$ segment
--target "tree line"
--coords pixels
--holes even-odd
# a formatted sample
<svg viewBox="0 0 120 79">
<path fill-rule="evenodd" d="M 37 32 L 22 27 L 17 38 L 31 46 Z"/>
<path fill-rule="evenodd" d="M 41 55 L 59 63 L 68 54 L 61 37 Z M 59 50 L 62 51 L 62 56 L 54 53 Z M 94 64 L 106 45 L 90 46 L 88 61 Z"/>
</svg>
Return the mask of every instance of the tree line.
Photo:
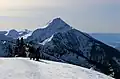
<svg viewBox="0 0 120 79">
<path fill-rule="evenodd" d="M 9 54 L 8 52 L 9 57 L 29 57 L 30 59 L 37 60 L 37 62 L 40 58 L 40 50 L 39 52 L 40 48 L 39 46 L 37 47 L 36 47 L 33 45 L 25 42 L 23 38 L 18 38 L 15 42 L 10 45 L 8 45 L 8 50 Z"/>
</svg>

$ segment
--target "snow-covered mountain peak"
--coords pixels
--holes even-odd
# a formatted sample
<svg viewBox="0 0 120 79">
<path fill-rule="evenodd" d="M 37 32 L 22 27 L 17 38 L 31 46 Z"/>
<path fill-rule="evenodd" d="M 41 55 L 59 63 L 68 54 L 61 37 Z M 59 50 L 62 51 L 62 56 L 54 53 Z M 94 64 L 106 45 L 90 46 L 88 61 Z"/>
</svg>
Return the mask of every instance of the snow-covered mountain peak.
<svg viewBox="0 0 120 79">
<path fill-rule="evenodd" d="M 19 34 L 19 32 L 14 29 L 10 30 L 6 35 L 9 37 L 11 37 L 18 38 Z"/>
<path fill-rule="evenodd" d="M 18 31 L 14 29 L 13 29 L 11 30 L 10 30 L 8 34 L 13 33 L 18 33 Z"/>
<path fill-rule="evenodd" d="M 72 27 L 71 27 L 60 18 L 56 18 L 54 19 L 48 23 L 45 27 L 45 28 L 36 29 L 32 34 L 29 38 L 28 36 L 28 40 L 31 41 L 32 40 L 33 42 L 33 40 L 37 42 L 42 43 L 45 39 L 49 38 L 53 35 L 60 32 L 60 33 L 65 32 L 72 29 Z"/>
<path fill-rule="evenodd" d="M 61 22 L 65 23 L 60 17 L 59 18 L 55 18 L 50 21 L 49 23 L 57 23 Z"/>
<path fill-rule="evenodd" d="M 61 28 L 70 27 L 70 25 L 69 25 L 64 21 L 60 18 L 55 18 L 49 22 L 46 26 L 48 26 L 45 28 Z"/>
</svg>

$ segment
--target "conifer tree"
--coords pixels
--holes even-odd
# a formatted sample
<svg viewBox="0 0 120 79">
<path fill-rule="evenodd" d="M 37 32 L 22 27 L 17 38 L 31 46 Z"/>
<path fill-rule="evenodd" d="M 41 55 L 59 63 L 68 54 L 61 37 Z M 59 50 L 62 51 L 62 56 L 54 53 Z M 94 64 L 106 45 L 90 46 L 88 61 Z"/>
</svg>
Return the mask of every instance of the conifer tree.
<svg viewBox="0 0 120 79">
<path fill-rule="evenodd" d="M 16 45 L 19 46 L 20 44 L 20 42 L 19 37 L 16 42 Z"/>
<path fill-rule="evenodd" d="M 22 36 L 21 41 L 21 46 L 25 45 L 24 44 L 24 40 Z"/>
<path fill-rule="evenodd" d="M 8 45 L 8 53 L 10 57 L 13 55 L 13 50 L 11 45 Z"/>
</svg>

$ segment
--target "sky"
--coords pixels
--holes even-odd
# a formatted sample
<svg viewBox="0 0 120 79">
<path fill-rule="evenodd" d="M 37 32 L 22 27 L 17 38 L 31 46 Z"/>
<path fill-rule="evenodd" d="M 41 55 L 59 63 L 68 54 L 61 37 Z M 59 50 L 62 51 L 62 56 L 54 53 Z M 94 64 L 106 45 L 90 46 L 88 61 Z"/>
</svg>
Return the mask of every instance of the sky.
<svg viewBox="0 0 120 79">
<path fill-rule="evenodd" d="M 60 17 L 66 22 L 73 27 L 82 31 L 87 32 L 93 33 L 93 32 L 112 33 L 120 33 L 120 0 L 0 0 L 0 30 L 4 30 L 15 29 L 19 30 L 28 29 L 33 30 L 39 27 L 43 27 L 44 26 L 52 19 L 56 17 Z"/>
</svg>

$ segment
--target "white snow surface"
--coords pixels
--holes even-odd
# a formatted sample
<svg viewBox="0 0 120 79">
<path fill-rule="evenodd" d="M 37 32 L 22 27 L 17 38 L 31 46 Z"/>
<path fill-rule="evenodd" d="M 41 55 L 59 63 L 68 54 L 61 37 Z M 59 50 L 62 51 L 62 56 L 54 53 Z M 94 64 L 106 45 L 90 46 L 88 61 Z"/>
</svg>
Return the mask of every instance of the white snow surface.
<svg viewBox="0 0 120 79">
<path fill-rule="evenodd" d="M 28 58 L 0 58 L 0 79 L 114 79 L 98 72 L 92 70 L 77 66 L 68 64 L 55 62 L 52 61 L 40 60 L 40 62 L 35 61 L 27 59 Z"/>
<path fill-rule="evenodd" d="M 23 39 L 27 39 L 28 37 L 32 35 L 33 32 L 32 31 L 30 32 L 19 37 L 19 38 L 23 37 Z"/>
<path fill-rule="evenodd" d="M 54 35 L 53 35 L 49 38 L 48 38 L 41 43 L 38 44 L 44 45 L 52 40 L 52 39 Z"/>
</svg>

